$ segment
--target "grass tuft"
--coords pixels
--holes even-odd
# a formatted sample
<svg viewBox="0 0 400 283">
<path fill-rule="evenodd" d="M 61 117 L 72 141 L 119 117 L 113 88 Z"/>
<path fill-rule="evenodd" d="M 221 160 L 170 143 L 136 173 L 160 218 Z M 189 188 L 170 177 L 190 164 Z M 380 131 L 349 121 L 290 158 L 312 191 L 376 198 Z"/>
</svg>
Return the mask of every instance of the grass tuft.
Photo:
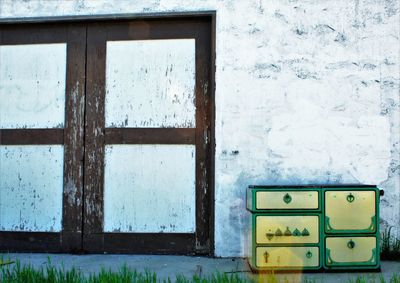
<svg viewBox="0 0 400 283">
<path fill-rule="evenodd" d="M 384 260 L 400 260 L 400 239 L 396 238 L 392 235 L 391 236 L 391 231 L 393 227 L 390 227 L 384 231 L 381 236 L 381 259 Z"/>
<path fill-rule="evenodd" d="M 357 278 L 348 280 L 348 283 L 373 283 L 377 282 L 384 283 L 400 283 L 400 274 L 393 274 L 389 281 L 384 281 L 386 280 L 382 277 L 384 276 L 380 276 L 379 281 L 375 280 L 377 279 L 373 277 L 368 278 L 367 276 L 358 276 Z"/>
</svg>

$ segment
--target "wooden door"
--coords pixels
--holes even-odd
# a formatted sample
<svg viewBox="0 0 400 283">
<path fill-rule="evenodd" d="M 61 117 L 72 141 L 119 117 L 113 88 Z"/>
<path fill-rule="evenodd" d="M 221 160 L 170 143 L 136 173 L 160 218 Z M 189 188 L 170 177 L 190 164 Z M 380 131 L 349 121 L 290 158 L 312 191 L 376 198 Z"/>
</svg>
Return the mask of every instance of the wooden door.
<svg viewBox="0 0 400 283">
<path fill-rule="evenodd" d="M 81 250 L 82 228 L 82 213 L 84 113 L 86 26 L 79 24 L 21 24 L 0 26 L 0 250 L 7 251 L 73 252 Z"/>
<path fill-rule="evenodd" d="M 214 103 L 212 85 L 212 22 L 209 16 L 191 17 L 68 23 L 46 23 L 1 25 L 0 54 L 0 251 L 153 253 L 184 254 L 213 254 L 213 115 Z"/>
<path fill-rule="evenodd" d="M 85 140 L 84 231 L 83 246 L 88 252 L 167 253 L 185 254 L 189 253 L 208 254 L 212 253 L 211 234 L 211 149 L 211 113 L 213 105 L 211 94 L 211 21 L 202 18 L 192 19 L 162 19 L 89 24 L 88 29 L 87 45 L 86 126 Z"/>
</svg>

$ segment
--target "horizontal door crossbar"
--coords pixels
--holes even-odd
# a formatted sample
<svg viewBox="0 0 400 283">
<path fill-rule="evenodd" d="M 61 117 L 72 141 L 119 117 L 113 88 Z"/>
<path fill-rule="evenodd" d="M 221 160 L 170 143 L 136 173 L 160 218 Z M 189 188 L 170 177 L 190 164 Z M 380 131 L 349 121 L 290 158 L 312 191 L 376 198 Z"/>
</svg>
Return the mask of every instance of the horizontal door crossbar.
<svg viewBox="0 0 400 283">
<path fill-rule="evenodd" d="M 105 143 L 108 144 L 195 144 L 195 135 L 196 129 L 192 128 L 105 128 Z"/>
<path fill-rule="evenodd" d="M 0 145 L 41 145 L 60 144 L 64 144 L 64 129 L 0 129 Z"/>
</svg>

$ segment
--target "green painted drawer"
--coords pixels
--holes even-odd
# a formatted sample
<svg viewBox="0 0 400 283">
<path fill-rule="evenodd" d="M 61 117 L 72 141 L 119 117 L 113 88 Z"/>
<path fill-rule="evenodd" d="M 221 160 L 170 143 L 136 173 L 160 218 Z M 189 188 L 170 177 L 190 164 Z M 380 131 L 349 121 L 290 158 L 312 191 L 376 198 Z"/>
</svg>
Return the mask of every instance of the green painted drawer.
<svg viewBox="0 0 400 283">
<path fill-rule="evenodd" d="M 258 268 L 293 269 L 298 269 L 317 268 L 320 266 L 320 262 L 319 247 L 291 247 L 285 246 L 283 247 L 280 246 L 276 247 L 257 247 L 255 251 L 255 267 Z"/>
<path fill-rule="evenodd" d="M 319 244 L 319 215 L 268 215 L 258 214 L 255 218 L 255 242 L 257 245 L 262 244 Z"/>
<path fill-rule="evenodd" d="M 325 213 L 325 233 L 375 233 L 377 228 L 376 213 L 376 209 L 377 205 L 376 202 L 378 198 L 377 196 L 378 192 L 374 190 L 366 190 L 362 191 L 358 190 L 327 190 L 324 195 Z"/>
<path fill-rule="evenodd" d="M 378 244 L 377 237 L 327 237 L 325 241 L 325 251 L 326 249 L 325 263 L 327 267 L 358 267 L 362 266 L 373 267 L 379 265 L 379 257 L 378 253 L 379 249 L 377 249 Z"/>
<path fill-rule="evenodd" d="M 261 188 L 249 188 L 247 192 L 247 210 L 255 212 L 270 211 L 274 212 L 279 211 L 285 212 L 302 211 L 313 211 L 320 210 L 320 190 L 307 188 L 303 189 L 283 188 L 278 188 L 272 189 L 259 187 Z"/>
<path fill-rule="evenodd" d="M 305 192 L 299 191 L 289 191 L 275 191 L 274 192 L 260 191 L 256 192 L 256 209 L 260 210 L 267 209 L 318 209 L 319 205 L 318 196 L 318 191 L 309 191 Z"/>
</svg>

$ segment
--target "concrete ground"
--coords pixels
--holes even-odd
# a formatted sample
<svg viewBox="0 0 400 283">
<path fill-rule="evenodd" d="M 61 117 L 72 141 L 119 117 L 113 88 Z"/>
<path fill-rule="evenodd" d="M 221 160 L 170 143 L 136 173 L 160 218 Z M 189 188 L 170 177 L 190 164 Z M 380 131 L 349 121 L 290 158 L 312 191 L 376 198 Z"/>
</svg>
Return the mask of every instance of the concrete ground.
<svg viewBox="0 0 400 283">
<path fill-rule="evenodd" d="M 86 274 L 99 272 L 101 268 L 109 269 L 117 271 L 124 264 L 131 268 L 139 271 L 143 271 L 147 270 L 156 272 L 159 279 L 164 279 L 168 278 L 175 279 L 177 275 L 183 275 L 190 279 L 194 274 L 206 276 L 215 272 L 237 273 L 245 278 L 250 278 L 255 279 L 259 282 L 268 282 L 268 275 L 258 275 L 250 272 L 245 260 L 240 258 L 216 258 L 181 256 L 139 255 L 79 255 L 57 254 L 40 254 L 14 253 L 12 254 L 2 254 L 3 259 L 19 260 L 24 265 L 31 265 L 37 268 L 45 267 L 50 259 L 53 266 L 68 269 L 72 267 L 76 267 Z M 400 276 L 400 262 L 387 262 L 382 262 L 381 273 L 373 273 L 369 272 L 359 273 L 289 273 L 275 275 L 280 282 L 302 282 L 306 281 L 310 282 L 347 282 L 360 276 L 367 278 L 367 282 L 379 282 L 382 275 L 388 283 L 395 272 Z"/>
</svg>

